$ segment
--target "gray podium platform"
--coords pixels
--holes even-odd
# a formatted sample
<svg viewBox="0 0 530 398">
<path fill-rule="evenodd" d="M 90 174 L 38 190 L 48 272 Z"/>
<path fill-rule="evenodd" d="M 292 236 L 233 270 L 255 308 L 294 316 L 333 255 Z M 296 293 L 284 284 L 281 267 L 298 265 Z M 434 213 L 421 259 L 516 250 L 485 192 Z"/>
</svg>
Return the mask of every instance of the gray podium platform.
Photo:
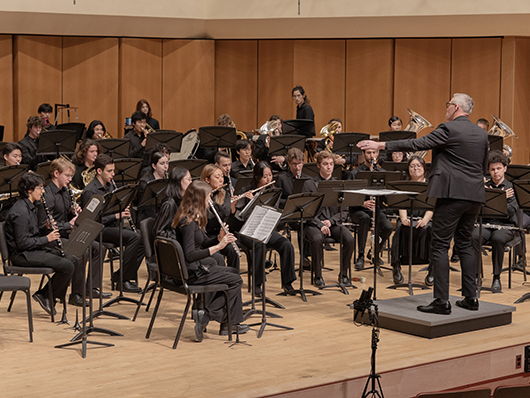
<svg viewBox="0 0 530 398">
<path fill-rule="evenodd" d="M 453 312 L 449 315 L 440 315 L 424 313 L 417 310 L 417 305 L 427 305 L 433 300 L 432 293 L 409 296 L 385 300 L 373 301 L 378 305 L 379 315 L 379 327 L 427 338 L 433 338 L 456 334 L 510 324 L 512 320 L 512 312 L 516 311 L 516 307 L 480 301 L 479 311 L 469 311 L 456 306 L 455 302 L 463 298 L 454 296 L 449 296 Z"/>
</svg>

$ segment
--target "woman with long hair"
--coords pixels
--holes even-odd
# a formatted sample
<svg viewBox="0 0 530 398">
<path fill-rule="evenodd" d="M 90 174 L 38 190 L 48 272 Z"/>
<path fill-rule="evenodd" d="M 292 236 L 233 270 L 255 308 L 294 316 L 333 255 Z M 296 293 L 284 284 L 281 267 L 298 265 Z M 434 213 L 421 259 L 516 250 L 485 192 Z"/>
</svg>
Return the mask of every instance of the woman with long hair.
<svg viewBox="0 0 530 398">
<path fill-rule="evenodd" d="M 240 324 L 243 320 L 241 292 L 242 280 L 239 274 L 230 268 L 222 266 L 222 259 L 218 252 L 237 239 L 231 234 L 226 234 L 221 230 L 218 236 L 210 238 L 206 235 L 205 228 L 208 220 L 207 215 L 208 200 L 210 199 L 211 187 L 203 181 L 194 181 L 187 188 L 175 217 L 172 225 L 177 231 L 177 237 L 182 246 L 189 275 L 187 284 L 225 284 L 229 285 L 228 296 L 232 325 L 235 325 L 232 332 L 246 333 L 249 329 L 248 325 Z M 202 341 L 204 330 L 210 320 L 215 320 L 221 324 L 219 335 L 228 335 L 228 322 L 224 294 L 220 292 L 207 294 L 205 298 L 205 310 L 194 310 L 193 315 L 195 322 L 195 332 L 198 341 Z"/>
<path fill-rule="evenodd" d="M 92 168 L 94 168 L 94 163 L 97 157 L 100 153 L 100 148 L 98 144 L 95 140 L 91 139 L 86 139 L 78 145 L 75 151 L 74 157 L 74 161 L 76 168 L 75 174 L 72 180 L 72 184 L 75 188 L 80 189 L 84 189 L 85 187 L 83 176 L 83 172 L 85 172 L 89 169 L 96 170 Z"/>
<path fill-rule="evenodd" d="M 103 139 L 107 137 L 105 137 L 106 129 L 102 121 L 97 120 L 93 120 L 87 129 L 86 134 L 86 138 L 95 140 L 99 139 Z"/>
<path fill-rule="evenodd" d="M 139 111 L 144 113 L 147 117 L 146 121 L 154 130 L 158 130 L 160 129 L 160 125 L 157 119 L 152 118 L 152 110 L 147 100 L 143 99 L 142 99 L 140 100 L 139 100 L 136 106 L 136 111 Z"/>
<path fill-rule="evenodd" d="M 161 152 L 152 152 L 150 163 L 151 167 L 150 171 L 139 180 L 138 185 L 138 189 L 136 199 L 136 204 L 140 205 L 148 182 L 158 180 L 166 177 L 167 172 L 169 165 L 169 157 L 165 154 Z M 150 217 L 155 217 L 157 212 L 156 206 L 154 204 L 150 206 L 143 206 L 138 208 L 137 217 L 137 225 L 143 220 Z"/>
</svg>

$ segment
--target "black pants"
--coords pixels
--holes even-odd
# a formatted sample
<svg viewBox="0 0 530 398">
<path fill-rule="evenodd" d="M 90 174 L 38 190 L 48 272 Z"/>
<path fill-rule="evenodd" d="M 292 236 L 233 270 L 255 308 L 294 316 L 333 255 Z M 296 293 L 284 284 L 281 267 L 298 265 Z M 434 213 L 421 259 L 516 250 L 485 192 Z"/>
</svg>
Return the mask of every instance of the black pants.
<svg viewBox="0 0 530 398">
<path fill-rule="evenodd" d="M 432 264 L 434 268 L 434 298 L 449 300 L 449 259 L 448 254 L 451 240 L 454 235 L 455 245 L 459 253 L 462 273 L 462 295 L 466 297 L 476 297 L 476 285 L 475 281 L 476 271 L 476 258 L 477 254 L 472 244 L 472 236 L 474 224 L 481 207 L 481 203 L 463 200 L 449 199 L 437 199 L 434 211 L 432 233 Z"/>
<path fill-rule="evenodd" d="M 123 281 L 137 280 L 137 271 L 145 255 L 144 249 L 142 244 L 140 235 L 127 228 L 122 228 L 122 241 L 124 249 L 123 256 Z M 103 241 L 111 243 L 119 247 L 119 227 L 105 227 L 103 230 Z"/>
<path fill-rule="evenodd" d="M 98 242 L 94 241 L 90 246 L 81 259 L 75 269 L 71 279 L 71 294 L 78 294 L 82 295 L 83 291 L 83 280 L 86 274 L 86 268 L 89 258 L 88 250 L 92 251 L 91 279 L 92 277 L 92 288 L 100 288 L 101 273 L 100 262 L 100 250 Z M 86 284 L 87 291 L 88 289 L 89 283 L 87 279 Z M 68 240 L 64 239 L 62 240 L 66 242 Z"/>
<path fill-rule="evenodd" d="M 492 248 L 492 257 L 493 273 L 495 276 L 499 276 L 501 272 L 504 255 L 504 250 L 506 243 L 514 238 L 515 234 L 515 230 L 503 229 L 498 230 L 496 229 L 482 228 L 482 244 L 490 244 Z M 477 270 L 479 269 L 481 256 L 480 249 L 479 228 L 475 228 L 472 235 L 474 248 L 477 254 Z"/>
<path fill-rule="evenodd" d="M 323 248 L 323 243 L 325 236 L 318 227 L 312 226 L 307 226 L 305 230 L 305 236 L 309 242 L 311 255 L 312 267 L 316 277 L 322 277 L 322 272 Z M 343 248 L 341 248 L 342 258 L 340 269 L 340 273 L 345 276 L 348 275 L 348 269 L 350 265 L 355 243 L 352 235 L 348 229 L 340 226 L 335 225 L 330 228 L 331 236 L 334 239 L 338 242 L 340 242 L 342 237 Z"/>
<path fill-rule="evenodd" d="M 42 249 L 44 250 L 27 251 L 15 254 L 11 256 L 12 265 L 24 267 L 45 267 L 52 268 L 55 272 L 51 279 L 53 298 L 64 298 L 67 288 L 77 263 L 77 259 L 67 254 L 63 257 L 59 255 L 58 251 L 51 249 Z M 46 297 L 48 297 L 48 291 L 49 287 L 47 283 L 40 292 Z"/>
<path fill-rule="evenodd" d="M 364 256 L 367 238 L 372 222 L 372 211 L 365 209 L 362 210 L 356 210 L 351 212 L 350 215 L 353 222 L 359 224 L 357 237 L 358 249 L 358 256 Z M 380 212 L 378 214 L 378 220 L 380 228 L 380 237 L 384 243 L 391 235 L 393 228 L 392 224 L 385 215 L 384 213 Z M 379 245 L 382 251 L 383 245 Z"/>
</svg>

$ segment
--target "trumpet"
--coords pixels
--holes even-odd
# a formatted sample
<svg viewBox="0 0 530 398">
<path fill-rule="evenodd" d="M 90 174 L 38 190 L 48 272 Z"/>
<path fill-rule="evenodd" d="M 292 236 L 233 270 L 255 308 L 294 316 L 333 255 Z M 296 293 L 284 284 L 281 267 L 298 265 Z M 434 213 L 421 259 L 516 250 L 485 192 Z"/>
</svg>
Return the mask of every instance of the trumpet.
<svg viewBox="0 0 530 398">
<path fill-rule="evenodd" d="M 130 228 L 134 231 L 132 232 L 138 233 L 138 232 L 133 222 L 131 217 L 126 217 L 127 223 L 128 221 Z M 113 192 L 118 189 L 116 184 L 114 180 L 115 179 L 111 179 L 111 182 L 113 186 Z"/>
<path fill-rule="evenodd" d="M 215 209 L 214 205 L 211 199 L 208 199 L 208 203 L 210 208 L 216 217 L 221 227 L 225 233 L 226 234 L 230 233 L 229 232 L 227 228 L 226 228 L 221 218 Z M 231 243 L 239 258 L 240 256 L 241 258 L 241 253 L 240 249 L 237 245 L 236 242 Z"/>
<path fill-rule="evenodd" d="M 263 186 L 247 192 L 249 192 L 253 194 L 256 192 L 260 191 L 274 184 L 275 184 L 276 181 L 271 181 L 270 183 L 263 185 Z M 232 203 L 236 202 L 237 201 L 245 195 L 243 194 L 241 195 L 240 195 L 232 197 L 231 202 Z"/>
</svg>

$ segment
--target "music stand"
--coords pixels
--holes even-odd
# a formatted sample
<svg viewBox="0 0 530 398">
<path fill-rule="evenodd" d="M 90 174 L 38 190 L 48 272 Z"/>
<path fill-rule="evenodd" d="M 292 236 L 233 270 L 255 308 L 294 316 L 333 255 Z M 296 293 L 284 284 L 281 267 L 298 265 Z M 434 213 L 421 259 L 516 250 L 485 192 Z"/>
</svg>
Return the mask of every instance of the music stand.
<svg viewBox="0 0 530 398">
<path fill-rule="evenodd" d="M 384 142 L 400 140 L 411 139 L 415 139 L 416 137 L 416 132 L 410 131 L 400 130 L 398 131 L 388 131 L 380 132 L 379 135 L 379 140 L 380 142 Z"/>
<path fill-rule="evenodd" d="M 169 146 L 171 152 L 180 152 L 183 137 L 182 133 L 171 130 L 158 130 L 154 133 L 148 134 L 145 147 L 145 151 L 152 149 L 156 145 L 160 143 L 164 143 Z"/>
<path fill-rule="evenodd" d="M 419 288 L 426 291 L 430 288 L 423 284 L 412 283 L 413 237 L 413 211 L 420 209 L 433 211 L 436 200 L 435 198 L 428 198 L 426 194 L 427 186 L 427 182 L 403 181 L 395 181 L 388 184 L 386 188 L 397 191 L 412 191 L 418 193 L 415 195 L 408 195 L 408 197 L 403 197 L 400 195 L 395 195 L 388 197 L 387 202 L 389 208 L 404 209 L 410 207 L 409 245 L 408 271 L 408 282 L 391 285 L 387 288 L 392 289 L 396 289 L 400 287 L 408 287 L 409 295 L 414 295 L 413 288 Z"/>
<path fill-rule="evenodd" d="M 96 140 L 102 149 L 101 154 L 105 154 L 109 155 L 112 159 L 127 158 L 129 157 L 130 149 L 130 140 L 123 138 L 111 138 L 109 139 L 100 139 Z"/>
<path fill-rule="evenodd" d="M 168 174 L 170 175 L 174 167 L 181 167 L 187 169 L 192 177 L 193 178 L 200 178 L 203 169 L 208 162 L 207 160 L 197 159 L 181 159 L 177 160 L 173 160 L 169 162 Z"/>
<path fill-rule="evenodd" d="M 248 187 L 252 181 L 253 177 L 251 176 L 244 176 L 240 174 L 240 175 L 238 179 L 234 188 L 234 192 L 236 195 L 240 193 L 241 192 L 243 188 Z"/>
<path fill-rule="evenodd" d="M 137 206 L 138 209 L 145 207 L 149 207 L 154 206 L 157 213 L 160 205 L 166 197 L 166 189 L 169 180 L 167 178 L 157 179 L 158 180 L 149 181 L 146 185 L 145 189 L 142 196 L 139 200 Z"/>
<path fill-rule="evenodd" d="M 291 119 L 287 120 L 282 120 L 282 131 L 283 135 L 290 134 L 301 135 L 307 138 L 313 137 L 315 134 L 315 125 L 313 120 L 309 119 Z"/>
<path fill-rule="evenodd" d="M 122 186 L 130 183 L 135 184 L 138 180 L 142 167 L 142 159 L 132 158 L 121 158 L 114 161 L 115 169 L 115 175 L 114 179 L 117 184 L 119 183 L 121 187 Z"/>
<path fill-rule="evenodd" d="M 303 193 L 288 196 L 283 212 L 282 221 L 298 221 L 300 224 L 300 261 L 299 270 L 300 288 L 292 291 L 279 293 L 279 295 L 289 295 L 300 294 L 303 301 L 307 303 L 306 293 L 314 295 L 321 295 L 321 293 L 311 290 L 305 290 L 303 286 L 303 273 L 304 239 L 304 222 L 313 219 L 320 209 L 325 196 L 320 193 Z"/>
<path fill-rule="evenodd" d="M 54 130 L 52 131 L 44 131 L 40 133 L 38 146 L 37 155 L 52 155 L 58 158 L 61 154 L 70 155 L 74 154 L 77 141 L 75 131 L 71 130 Z"/>
<path fill-rule="evenodd" d="M 0 125 L 0 142 L 3 142 L 4 134 L 5 127 L 2 125 Z M 3 150 L 3 145 L 1 149 Z"/>
<path fill-rule="evenodd" d="M 357 133 L 353 132 L 351 133 L 345 133 L 335 134 L 334 138 L 333 147 L 333 153 L 340 155 L 348 155 L 347 160 L 351 162 L 354 154 L 360 154 L 363 152 L 357 147 L 357 143 L 363 140 L 370 140 L 370 135 L 366 133 Z"/>
<path fill-rule="evenodd" d="M 505 178 L 509 181 L 513 182 L 515 180 L 529 180 L 530 178 L 530 166 L 514 164 L 509 164 L 505 173 Z"/>
<path fill-rule="evenodd" d="M 368 180 L 368 186 L 376 187 L 385 187 L 389 183 L 396 181 L 402 180 L 402 173 L 397 171 L 359 171 L 356 175 L 356 179 Z"/>
<path fill-rule="evenodd" d="M 490 151 L 498 150 L 501 151 L 503 150 L 503 137 L 501 136 L 492 135 L 488 135 L 488 139 Z"/>
<path fill-rule="evenodd" d="M 517 201 L 521 210 L 530 210 L 530 181 L 526 180 L 524 181 L 513 181 L 513 186 Z M 526 282 L 526 238 L 524 232 L 522 232 L 523 256 L 523 267 L 525 279 Z M 521 297 L 514 303 L 521 303 L 530 299 L 530 293 L 526 293 Z"/>
<path fill-rule="evenodd" d="M 407 174 L 408 168 L 408 162 L 402 162 L 386 161 L 387 160 L 383 161 L 381 167 L 386 171 L 395 171 L 399 172 L 403 175 L 402 179 L 405 179 Z"/>
<path fill-rule="evenodd" d="M 70 130 L 75 132 L 76 136 L 76 141 L 82 140 L 81 139 L 85 130 L 85 123 L 72 122 L 70 123 L 66 123 L 58 124 L 54 130 Z"/>
<path fill-rule="evenodd" d="M 218 126 L 207 126 L 199 128 L 199 134 L 200 146 L 206 148 L 234 148 L 237 140 L 236 127 Z"/>
<path fill-rule="evenodd" d="M 88 219 L 85 219 L 81 225 L 75 229 L 65 246 L 65 252 L 79 258 L 83 257 L 83 254 L 92 243 L 96 239 L 103 228 L 104 225 Z M 92 341 L 87 339 L 86 312 L 86 305 L 83 305 L 82 313 L 83 319 L 83 324 L 81 332 L 81 339 L 63 344 L 57 345 L 54 348 L 63 348 L 79 344 L 82 344 L 82 357 L 86 359 L 87 344 L 92 344 L 109 347 L 114 345 L 114 344 Z M 86 289 L 83 289 L 83 302 L 86 302 Z M 106 331 L 105 329 L 95 328 L 91 325 L 93 331 Z M 83 286 L 85 286 L 86 280 L 86 276 L 83 272 Z M 89 286 L 91 292 L 92 290 L 91 277 L 89 280 Z M 92 311 L 92 299 L 89 301 L 90 311 Z M 89 259 L 90 257 L 89 263 L 91 265 L 92 255 L 90 250 Z M 90 265 L 89 267 L 89 276 L 90 274 Z"/>
<path fill-rule="evenodd" d="M 52 178 L 51 169 L 51 165 L 52 161 L 45 161 L 47 162 L 42 162 L 38 164 L 37 164 L 35 172 L 41 176 L 42 176 L 45 181 L 45 185 L 48 185 Z"/>
<path fill-rule="evenodd" d="M 320 176 L 320 171 L 317 165 L 317 163 L 313 162 L 309 163 L 304 164 L 303 169 L 303 173 L 307 175 L 308 177 L 313 178 Z M 334 164 L 334 169 L 332 173 L 332 177 L 336 178 L 337 180 L 341 180 L 342 178 L 342 165 L 338 164 Z"/>
<path fill-rule="evenodd" d="M 13 198 L 13 189 L 17 189 L 19 181 L 22 176 L 26 171 L 28 166 L 26 165 L 14 165 L 10 166 L 5 166 L 0 169 L 0 194 L 9 194 L 9 198 Z"/>
<path fill-rule="evenodd" d="M 285 156 L 290 148 L 298 148 L 303 153 L 305 149 L 305 145 L 306 137 L 302 135 L 288 134 L 277 136 L 273 136 L 270 138 L 269 155 L 270 157 L 275 156 Z"/>
</svg>

